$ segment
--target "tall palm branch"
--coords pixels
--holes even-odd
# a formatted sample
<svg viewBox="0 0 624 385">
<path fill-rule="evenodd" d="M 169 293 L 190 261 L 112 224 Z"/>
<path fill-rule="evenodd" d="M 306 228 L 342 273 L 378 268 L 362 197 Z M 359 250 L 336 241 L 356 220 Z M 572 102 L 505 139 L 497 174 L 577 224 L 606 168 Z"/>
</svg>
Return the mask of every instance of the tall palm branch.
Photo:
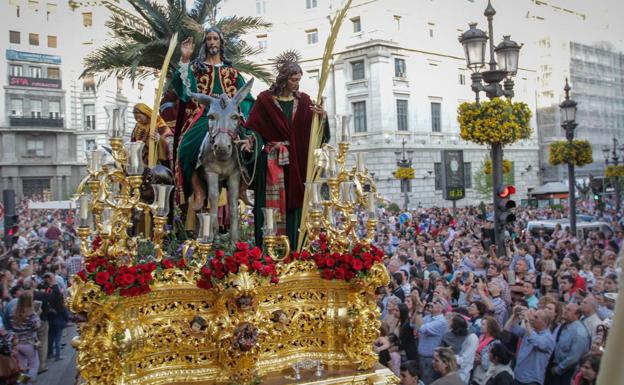
<svg viewBox="0 0 624 385">
<path fill-rule="evenodd" d="M 112 39 L 104 45 L 88 54 L 84 61 L 85 67 L 83 75 L 96 73 L 101 75 L 100 82 L 112 76 L 128 78 L 135 80 L 158 75 L 165 57 L 170 40 L 177 31 L 179 43 L 191 35 L 196 43 L 196 55 L 201 46 L 205 26 L 215 25 L 223 31 L 225 42 L 226 56 L 238 70 L 268 83 L 272 77 L 270 70 L 248 59 L 260 52 L 260 48 L 253 47 L 239 38 L 249 31 L 272 26 L 260 18 L 229 16 L 216 20 L 216 6 L 220 0 L 195 0 L 193 7 L 187 11 L 186 0 L 168 0 L 164 3 L 153 0 L 127 0 L 136 12 L 136 17 L 123 13 L 113 11 L 113 15 L 106 23 L 112 34 Z M 180 58 L 180 51 L 176 50 L 168 70 L 168 76 L 172 75 Z"/>
</svg>

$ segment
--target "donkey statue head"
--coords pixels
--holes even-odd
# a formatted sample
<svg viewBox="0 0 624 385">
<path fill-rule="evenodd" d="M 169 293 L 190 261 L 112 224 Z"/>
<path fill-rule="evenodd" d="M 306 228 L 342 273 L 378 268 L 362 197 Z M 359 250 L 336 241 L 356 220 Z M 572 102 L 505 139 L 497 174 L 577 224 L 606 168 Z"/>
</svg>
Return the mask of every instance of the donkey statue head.
<svg viewBox="0 0 624 385">
<path fill-rule="evenodd" d="M 230 159 L 232 155 L 234 147 L 234 141 L 238 139 L 238 133 L 240 121 L 240 114 L 238 110 L 239 104 L 244 100 L 251 90 L 253 83 L 253 77 L 230 99 L 225 93 L 218 97 L 197 93 L 190 93 L 199 103 L 206 105 L 209 109 L 207 116 L 209 120 L 208 130 L 203 142 L 200 153 L 205 154 L 211 151 L 216 159 L 220 161 L 224 161 Z"/>
</svg>

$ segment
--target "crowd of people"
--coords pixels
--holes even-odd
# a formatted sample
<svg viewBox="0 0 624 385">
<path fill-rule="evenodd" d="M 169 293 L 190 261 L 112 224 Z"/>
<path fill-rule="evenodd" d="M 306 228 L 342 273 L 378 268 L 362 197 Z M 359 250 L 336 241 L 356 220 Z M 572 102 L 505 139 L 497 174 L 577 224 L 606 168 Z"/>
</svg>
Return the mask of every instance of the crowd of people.
<svg viewBox="0 0 624 385">
<path fill-rule="evenodd" d="M 23 200 L 15 207 L 19 218 L 19 228 L 8 246 L 0 241 L 0 356 L 4 367 L 0 376 L 0 384 L 32 384 L 39 374 L 48 370 L 48 363 L 53 360 L 58 361 L 67 358 L 61 353 L 65 346 L 62 342 L 63 333 L 70 322 L 70 314 L 65 304 L 67 290 L 72 278 L 82 267 L 82 259 L 72 224 L 73 220 L 71 210 L 30 210 L 27 203 L 33 199 L 39 201 L 45 198 L 38 196 Z M 9 365 L 9 359 L 15 359 L 17 365 Z"/>
<path fill-rule="evenodd" d="M 623 219 L 608 209 L 599 220 L 609 222 L 612 232 L 591 231 L 582 239 L 570 233 L 569 228 L 559 226 L 550 234 L 542 230 L 532 232 L 526 231 L 528 221 L 565 218 L 565 211 L 553 209 L 516 209 L 517 220 L 505 230 L 505 251 L 497 255 L 492 234 L 492 223 L 485 207 L 459 208 L 454 216 L 449 209 L 434 208 L 392 213 L 382 209 L 379 214 L 381 226 L 376 243 L 384 249 L 391 283 L 379 292 L 379 306 L 381 310 L 381 335 L 373 347 L 379 354 L 379 361 L 399 376 L 403 385 L 536 385 L 582 385 L 595 384 L 617 296 L 620 265 L 618 254 L 624 240 Z"/>
<path fill-rule="evenodd" d="M 378 303 L 381 311 L 381 334 L 374 346 L 381 363 L 389 367 L 405 385 L 506 385 L 510 384 L 587 385 L 595 383 L 617 296 L 620 261 L 617 257 L 624 240 L 624 219 L 608 209 L 600 219 L 609 223 L 612 232 L 591 231 L 580 240 L 566 228 L 557 227 L 552 233 L 526 231 L 528 221 L 564 217 L 566 212 L 554 209 L 516 209 L 517 221 L 507 228 L 504 254 L 497 256 L 491 232 L 492 225 L 486 207 L 464 207 L 453 214 L 446 208 L 423 208 L 392 213 L 386 209 L 379 209 L 380 224 L 375 242 L 386 253 L 385 262 L 392 282 L 379 291 Z M 22 369 L 18 379 L 23 383 L 30 383 L 47 368 L 49 360 L 62 360 L 62 335 L 71 318 L 64 301 L 73 277 L 83 266 L 73 227 L 73 214 L 66 210 L 29 210 L 26 199 L 17 206 L 21 224 L 10 248 L 0 243 L 0 356 L 12 349 Z"/>
</svg>

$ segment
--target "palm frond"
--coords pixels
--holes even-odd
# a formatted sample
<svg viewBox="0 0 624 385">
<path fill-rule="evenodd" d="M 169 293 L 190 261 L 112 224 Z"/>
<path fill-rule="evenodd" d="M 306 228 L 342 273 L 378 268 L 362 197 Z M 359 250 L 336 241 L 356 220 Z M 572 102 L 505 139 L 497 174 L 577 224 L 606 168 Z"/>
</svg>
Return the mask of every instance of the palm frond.
<svg viewBox="0 0 624 385">
<path fill-rule="evenodd" d="M 262 81 L 267 84 L 271 84 L 274 80 L 272 72 L 270 71 L 270 67 L 264 66 L 253 62 L 247 59 L 241 59 L 233 62 L 233 67 L 237 69 L 240 73 L 246 74 L 255 78 Z"/>
<path fill-rule="evenodd" d="M 216 25 L 223 33 L 226 39 L 236 36 L 243 35 L 250 31 L 263 28 L 268 28 L 272 26 L 272 24 L 259 17 L 254 17 L 246 16 L 248 17 L 228 16 L 217 21 Z"/>
</svg>

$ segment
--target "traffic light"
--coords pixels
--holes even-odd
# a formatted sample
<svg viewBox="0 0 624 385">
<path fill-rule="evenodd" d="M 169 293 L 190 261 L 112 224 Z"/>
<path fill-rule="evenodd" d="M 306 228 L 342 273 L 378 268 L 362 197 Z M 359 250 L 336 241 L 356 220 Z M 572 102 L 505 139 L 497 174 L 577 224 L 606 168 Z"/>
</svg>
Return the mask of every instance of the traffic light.
<svg viewBox="0 0 624 385">
<path fill-rule="evenodd" d="M 511 210 L 516 207 L 516 202 L 511 199 L 512 194 L 516 194 L 516 188 L 512 185 L 505 185 L 498 188 L 497 194 L 499 198 L 497 204 L 497 213 L 498 223 L 502 226 L 512 223 L 516 220 L 516 217 Z"/>
<path fill-rule="evenodd" d="M 5 215 L 4 223 L 5 235 L 4 240 L 5 246 L 10 248 L 18 237 L 19 225 L 19 219 L 18 215 Z"/>
</svg>

